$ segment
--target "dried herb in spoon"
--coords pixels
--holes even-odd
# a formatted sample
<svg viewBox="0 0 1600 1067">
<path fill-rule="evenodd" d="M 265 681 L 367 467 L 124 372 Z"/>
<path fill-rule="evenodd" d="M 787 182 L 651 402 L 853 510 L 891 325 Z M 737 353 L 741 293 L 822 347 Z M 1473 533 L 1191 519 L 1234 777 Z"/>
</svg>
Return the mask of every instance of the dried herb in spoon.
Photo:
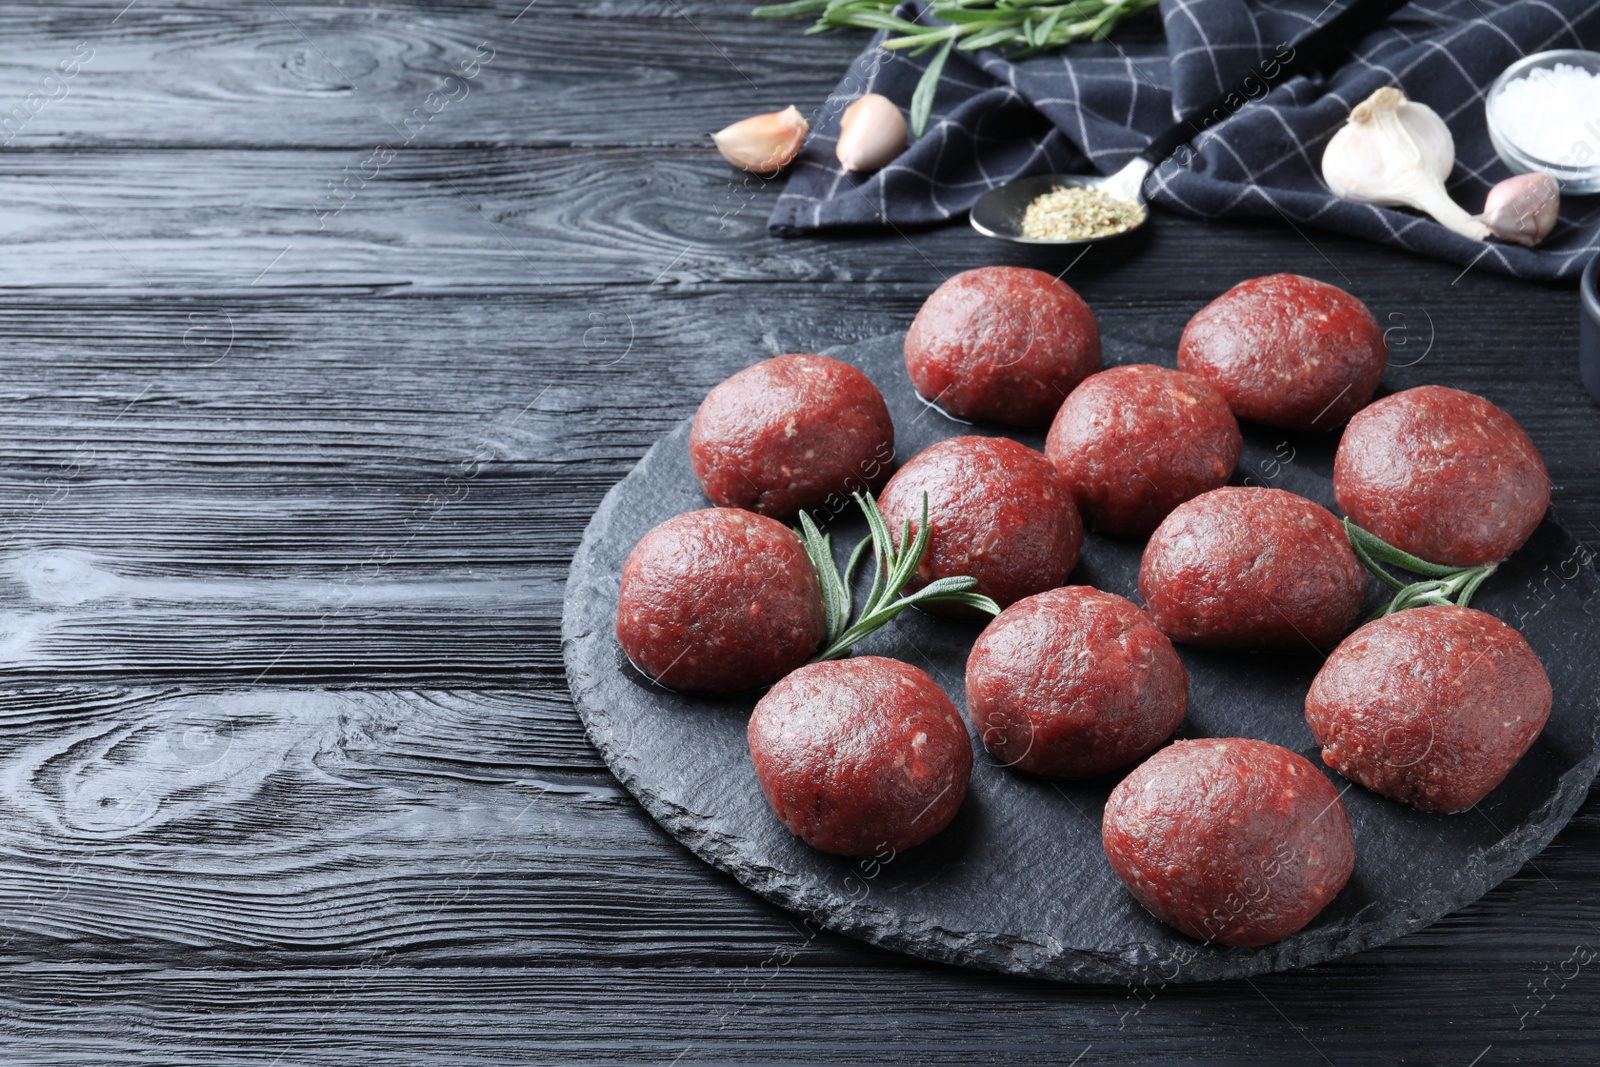
<svg viewBox="0 0 1600 1067">
<path fill-rule="evenodd" d="M 1466 608 L 1483 583 L 1498 568 L 1498 562 L 1466 567 L 1455 567 L 1428 562 L 1389 544 L 1346 518 L 1342 521 L 1354 552 L 1368 570 L 1396 592 L 1390 603 L 1370 617 L 1376 618 L 1414 607 L 1452 604 Z M 1388 564 L 1421 576 L 1421 580 L 1406 583 L 1393 576 L 1381 564 Z"/>
<path fill-rule="evenodd" d="M 1034 199 L 1025 210 L 1020 230 L 1024 237 L 1039 240 L 1093 240 L 1122 233 L 1140 224 L 1145 219 L 1145 209 L 1137 203 L 1091 187 L 1066 186 L 1056 188 Z"/>
<path fill-rule="evenodd" d="M 808 514 L 801 511 L 799 537 L 817 572 L 822 591 L 827 633 L 822 649 L 811 662 L 841 658 L 850 652 L 853 645 L 897 616 L 904 608 L 925 603 L 960 603 L 997 616 L 1001 609 L 993 599 L 972 591 L 978 583 L 974 577 L 954 576 L 936 579 L 912 594 L 900 595 L 921 565 L 931 536 L 927 493 L 923 494 L 922 519 L 914 537 L 907 519 L 897 548 L 888 525 L 872 497 L 853 492 L 852 497 L 865 516 L 870 534 L 853 549 L 842 576 L 833 560 L 830 535 L 823 535 Z M 856 622 L 850 622 L 853 611 L 852 585 L 857 566 L 870 546 L 874 562 L 874 580 Z"/>
</svg>

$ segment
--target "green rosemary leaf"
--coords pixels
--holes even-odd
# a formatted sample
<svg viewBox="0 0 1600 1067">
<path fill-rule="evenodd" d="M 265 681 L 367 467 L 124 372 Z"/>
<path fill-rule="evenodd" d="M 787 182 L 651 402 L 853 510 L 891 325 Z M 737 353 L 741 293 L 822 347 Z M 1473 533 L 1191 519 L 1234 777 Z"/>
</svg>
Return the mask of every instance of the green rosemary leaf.
<svg viewBox="0 0 1600 1067">
<path fill-rule="evenodd" d="M 896 590 L 903 589 L 917 573 L 925 556 L 931 537 L 928 497 L 924 491 L 920 524 L 913 537 L 912 526 L 909 520 L 904 523 L 900 544 L 902 548 L 891 581 Z"/>
<path fill-rule="evenodd" d="M 1466 607 L 1483 583 L 1498 567 L 1495 563 L 1463 567 L 1446 566 L 1423 560 L 1391 545 L 1345 518 L 1343 524 L 1352 549 L 1365 568 L 1396 592 L 1389 602 L 1366 621 L 1415 607 L 1431 605 L 1454 605 Z M 1408 584 L 1402 583 L 1386 570 L 1385 563 L 1422 575 L 1424 579 Z"/>
<path fill-rule="evenodd" d="M 955 24 L 931 29 L 919 27 L 917 33 L 890 39 L 884 42 L 883 47 L 889 50 L 908 50 L 914 55 L 921 54 L 934 46 L 962 36 L 969 30 Z"/>
<path fill-rule="evenodd" d="M 995 24 L 997 17 L 996 12 L 985 9 L 967 8 L 945 8 L 940 10 L 938 17 L 942 22 L 953 25 L 985 27 Z M 1003 16 L 1007 24 L 1018 25 L 1028 16 L 1019 17 L 1009 13 Z"/>
<path fill-rule="evenodd" d="M 977 608 L 991 615 L 999 615 L 1001 608 L 991 598 L 975 592 L 976 580 L 967 578 L 946 578 L 927 586 L 915 592 L 901 597 L 896 603 L 896 607 L 920 605 L 932 603 L 960 603 Z M 952 583 L 945 586 L 939 583 Z"/>
<path fill-rule="evenodd" d="M 843 579 L 839 579 L 826 540 L 805 514 L 801 517 L 802 539 L 814 563 L 824 554 L 833 577 L 841 582 L 841 589 L 828 593 L 828 579 L 823 577 L 825 612 L 829 612 L 828 638 L 812 662 L 834 659 L 847 655 L 855 644 L 912 605 L 937 602 L 960 603 L 994 615 L 1001 611 L 995 601 L 974 591 L 978 580 L 967 576 L 949 576 L 935 580 L 910 595 L 899 594 L 919 570 L 931 538 L 928 497 L 924 492 L 921 524 L 913 537 L 908 521 L 897 549 L 886 520 L 870 495 L 851 494 L 867 521 L 870 535 L 853 549 Z M 869 545 L 875 558 L 873 587 L 854 624 L 850 623 L 852 586 L 855 570 Z M 835 627 L 835 618 L 828 606 L 830 595 L 841 608 L 838 631 Z M 819 577 L 824 570 L 818 565 Z"/>
<path fill-rule="evenodd" d="M 870 592 L 862 608 L 863 615 L 871 614 L 879 605 L 880 598 L 885 600 L 893 596 L 897 591 L 885 591 L 885 586 L 893 559 L 893 542 L 886 523 L 873 500 L 869 497 L 858 493 L 852 493 L 853 498 L 865 516 L 869 529 L 874 561 L 874 577 Z"/>
<path fill-rule="evenodd" d="M 1355 554 L 1363 565 L 1375 576 L 1385 584 L 1398 591 L 1407 588 L 1406 584 L 1390 575 L 1370 554 L 1363 543 L 1354 537 L 1350 537 L 1350 541 Z"/>
<path fill-rule="evenodd" d="M 1401 567 L 1414 573 L 1432 577 L 1448 577 L 1458 572 L 1460 568 L 1430 563 L 1387 543 L 1347 518 L 1343 520 L 1348 536 L 1353 544 L 1359 539 L 1370 555 L 1382 562 Z"/>
<path fill-rule="evenodd" d="M 1019 28 L 1011 26 L 1000 26 L 966 36 L 958 45 L 964 51 L 975 51 L 1009 43 L 1028 44 L 1027 38 L 1021 35 Z"/>
<path fill-rule="evenodd" d="M 902 596 L 901 599 L 909 604 L 932 598 L 936 598 L 948 593 L 968 592 L 977 586 L 977 579 L 965 576 L 952 576 L 934 580 L 915 592 Z"/>
<path fill-rule="evenodd" d="M 952 37 L 940 50 L 930 62 L 919 81 L 913 95 L 910 109 L 912 132 L 915 137 L 920 137 L 924 134 L 934 101 L 938 83 L 955 41 Z"/>
<path fill-rule="evenodd" d="M 1065 8 L 1056 8 L 1049 13 L 1039 25 L 1032 39 L 1032 43 L 1036 49 L 1047 46 L 1051 39 L 1052 33 L 1065 12 Z"/>
<path fill-rule="evenodd" d="M 821 13 L 828 7 L 828 0 L 793 0 L 793 2 L 768 4 L 755 7 L 751 13 L 754 18 L 783 19 Z"/>
<path fill-rule="evenodd" d="M 1462 607 L 1468 607 L 1472 598 L 1484 582 L 1497 568 L 1498 564 L 1490 564 L 1483 567 L 1479 573 L 1471 577 L 1463 586 L 1456 599 L 1456 603 Z"/>
<path fill-rule="evenodd" d="M 895 31 L 903 33 L 922 33 L 926 28 L 907 20 L 888 14 L 865 10 L 846 12 L 828 16 L 831 25 L 842 27 Z"/>
<path fill-rule="evenodd" d="M 853 27 L 888 31 L 884 48 L 909 49 L 917 56 L 937 45 L 940 49 L 913 94 L 912 129 L 919 137 L 924 131 L 945 60 L 958 38 L 962 49 L 1003 48 L 1010 59 L 1062 47 L 1079 40 L 1105 40 L 1124 17 L 1155 8 L 1160 0 L 931 0 L 926 7 L 933 23 L 921 24 L 895 16 L 896 0 L 798 0 L 794 2 L 766 4 L 754 10 L 758 18 L 775 18 L 817 15 L 807 34 L 834 28 Z"/>
<path fill-rule="evenodd" d="M 871 615 L 865 616 L 851 627 L 827 649 L 813 659 L 819 660 L 839 658 L 849 653 L 854 645 L 889 621 L 898 612 L 885 609 Z"/>
<path fill-rule="evenodd" d="M 866 550 L 872 547 L 873 541 L 870 537 L 859 542 L 852 552 L 843 576 L 843 583 L 848 597 L 852 595 L 855 574 L 859 563 Z"/>
<path fill-rule="evenodd" d="M 991 598 L 987 596 L 973 592 L 942 594 L 936 598 L 937 602 L 962 604 L 976 609 L 992 616 L 997 616 L 1002 610 L 998 603 Z"/>
<path fill-rule="evenodd" d="M 841 634 L 848 624 L 851 611 L 849 590 L 841 578 L 832 557 L 831 536 L 821 534 L 810 515 L 803 511 L 800 514 L 800 539 L 818 577 L 824 607 L 826 640 L 831 643 Z"/>
<path fill-rule="evenodd" d="M 885 555 L 893 556 L 893 543 L 889 536 L 890 530 L 874 498 L 867 494 L 852 492 L 852 498 L 862 512 L 864 518 L 869 528 L 869 532 L 874 538 L 883 541 Z"/>
</svg>

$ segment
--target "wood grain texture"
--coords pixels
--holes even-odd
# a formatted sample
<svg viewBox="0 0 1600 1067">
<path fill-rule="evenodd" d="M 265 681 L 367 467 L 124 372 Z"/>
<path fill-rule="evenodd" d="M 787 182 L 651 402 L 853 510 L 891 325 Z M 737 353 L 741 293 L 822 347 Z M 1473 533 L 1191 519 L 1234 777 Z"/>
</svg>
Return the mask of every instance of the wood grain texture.
<svg viewBox="0 0 1600 1067">
<path fill-rule="evenodd" d="M 1306 972 L 1206 988 L 1066 990 L 923 965 L 811 930 L 696 861 L 651 823 L 603 770 L 567 705 L 558 648 L 560 585 L 586 519 L 607 488 L 720 378 L 758 358 L 899 331 L 942 277 L 987 262 L 1064 269 L 1112 330 L 1170 348 L 1192 311 L 1240 278 L 1287 269 L 1341 284 L 1369 301 L 1397 345 L 1390 387 L 1437 381 L 1485 393 L 1524 422 L 1549 459 L 1562 521 L 1600 537 L 1599 414 L 1576 384 L 1574 294 L 1426 262 L 1321 233 L 1158 218 L 1138 242 L 1072 262 L 987 243 L 965 229 L 780 242 L 763 230 L 776 188 L 730 171 L 702 135 L 748 111 L 823 99 L 862 39 L 751 22 L 737 0 L 548 0 L 485 3 L 114 3 L 0 4 L 0 141 L 11 138 L 0 189 L 0 528 L 0 852 L 0 1027 L 7 1063 L 997 1062 L 1430 1063 L 1580 1062 L 1592 1057 L 1600 976 L 1574 954 L 1600 944 L 1600 807 L 1593 800 L 1537 862 L 1474 906 L 1396 944 Z M 4 121 L 82 41 L 95 56 L 19 126 Z M 411 117 L 486 40 L 495 52 L 460 96 L 419 125 Z M 377 167 L 371 151 L 411 143 Z"/>
<path fill-rule="evenodd" d="M 1080 1063 L 1320 1062 L 1319 1045 L 1335 1063 L 1467 1063 L 1493 1041 L 1473 1046 L 1466 1035 L 1428 1044 L 1404 1030 L 1412 1016 L 1399 1003 L 1374 1002 L 1361 994 L 1375 972 L 1343 974 L 1324 988 L 1365 1012 L 1372 1023 L 1400 1033 L 1386 1059 L 1364 1051 L 1362 1038 L 1310 1026 L 1304 1037 L 1285 1025 L 1277 1009 L 1303 1020 L 1322 996 L 1312 989 L 1280 990 L 1269 1004 L 1243 982 L 1234 991 L 1235 1009 L 1213 1015 L 1212 1039 L 1200 1046 L 1152 1017 L 1168 991 L 1121 1031 L 1115 998 L 932 972 L 858 968 L 854 973 L 791 968 L 782 974 L 782 990 L 743 990 L 747 975 L 694 966 L 618 968 L 581 964 L 485 970 L 415 969 L 391 964 L 335 970 L 253 971 L 223 975 L 197 970 L 156 973 L 127 966 L 37 967 L 24 972 L 33 988 L 0 999 L 0 1012 L 27 1011 L 36 1018 L 11 1063 L 63 1063 L 76 1056 L 116 1054 L 120 1062 L 186 1064 L 294 1062 L 517 1064 L 547 1062 L 616 1063 L 795 1062 L 997 1062 L 1066 1062 L 1089 1049 Z M 1512 1036 L 1536 1058 L 1562 1055 L 1563 1043 L 1533 1029 Z M 795 1012 L 800 1003 L 826 1021 L 830 1040 L 824 1041 Z M 46 1035 L 60 1038 L 61 1058 L 29 1054 Z M 963 1024 L 975 1016 L 997 1018 L 992 1028 Z"/>
<path fill-rule="evenodd" d="M 402 152 L 371 181 L 329 198 L 325 179 L 339 168 L 338 153 L 295 149 L 244 151 L 222 149 L 37 152 L 18 154 L 0 180 L 3 232 L 16 253 L 0 265 L 0 294 L 41 295 L 82 290 L 244 298 L 309 289 L 423 295 L 636 285 L 641 296 L 715 283 L 917 283 L 925 291 L 959 270 L 998 261 L 1063 272 L 1110 307 L 1181 301 L 1188 314 L 1213 297 L 1218 276 L 1244 278 L 1282 268 L 1325 277 L 1388 309 L 1412 314 L 1406 328 L 1426 337 L 1425 312 L 1439 331 L 1485 343 L 1480 326 L 1510 303 L 1575 346 L 1576 322 L 1567 303 L 1526 294 L 1569 292 L 1457 268 L 1396 250 L 1374 256 L 1370 245 L 1329 233 L 1265 225 L 1192 223 L 1158 211 L 1158 223 L 1123 242 L 1084 253 L 1000 244 L 957 225 L 925 231 L 843 234 L 820 240 L 771 238 L 765 223 L 781 185 L 736 171 L 710 149 L 663 149 L 648 155 L 568 149 L 460 149 Z"/>
<path fill-rule="evenodd" d="M 1578 947 L 1595 944 L 1600 901 L 1595 882 L 1600 817 L 1580 817 L 1534 865 L 1478 904 L 1400 943 L 1305 972 L 1206 987 L 1057 988 L 917 964 L 817 932 L 710 873 L 651 825 L 594 761 L 564 708 L 536 693 L 56 687 L 0 694 L 0 762 L 6 819 L 0 838 L 0 953 L 15 977 L 0 1001 L 9 1062 L 66 1062 L 96 1046 L 138 1062 L 217 1062 L 216 1056 L 322 1062 L 340 1047 L 380 1062 L 522 1062 L 536 1060 L 668 1059 L 693 1045 L 702 1059 L 979 1062 L 1002 1040 L 1013 1062 L 1057 1062 L 1068 1041 L 1101 1046 L 1100 1063 L 1196 1054 L 1196 1020 L 1220 1062 L 1272 1062 L 1307 1054 L 1297 1027 L 1339 1063 L 1389 1062 L 1406 1048 L 1463 1063 L 1488 1043 L 1511 1041 L 1536 1060 L 1598 1030 L 1582 979 L 1543 987 Z M 1390 1042 L 1349 1041 L 1352 1009 Z M 1414 1031 L 1421 1012 L 1443 1029 L 1425 1039 Z"/>
<path fill-rule="evenodd" d="M 639 928 L 659 932 L 687 912 L 716 913 L 727 934 L 702 942 L 701 951 L 738 950 L 765 932 L 757 902 L 734 898 L 731 908 L 663 834 L 638 832 L 646 821 L 600 766 L 562 703 L 537 692 L 316 691 L 254 687 L 242 689 L 43 689 L 0 692 L 0 755 L 8 819 L 0 844 L 7 950 L 46 941 L 100 958 L 160 960 L 172 951 L 341 965 L 378 953 L 449 962 L 468 951 L 485 961 L 526 963 L 547 956 L 660 958 L 666 942 L 640 943 Z M 564 843 L 581 840 L 606 861 L 607 884 Z M 605 919 L 631 912 L 634 927 Z M 165 942 L 168 948 L 147 954 L 139 946 Z"/>
<path fill-rule="evenodd" d="M 138 0 L 124 14 L 120 4 L 70 3 L 42 10 L 11 4 L 0 16 L 0 33 L 17 42 L 0 61 L 0 140 L 15 148 L 62 147 L 313 146 L 348 150 L 352 170 L 374 145 L 428 147 L 455 145 L 618 146 L 707 145 L 707 133 L 745 115 L 790 105 L 818 107 L 840 79 L 842 51 L 860 47 L 865 35 L 804 38 L 805 22 L 775 23 L 749 19 L 750 3 L 737 0 L 637 0 L 591 4 L 579 0 L 409 1 L 379 6 L 285 0 L 259 5 Z"/>
</svg>

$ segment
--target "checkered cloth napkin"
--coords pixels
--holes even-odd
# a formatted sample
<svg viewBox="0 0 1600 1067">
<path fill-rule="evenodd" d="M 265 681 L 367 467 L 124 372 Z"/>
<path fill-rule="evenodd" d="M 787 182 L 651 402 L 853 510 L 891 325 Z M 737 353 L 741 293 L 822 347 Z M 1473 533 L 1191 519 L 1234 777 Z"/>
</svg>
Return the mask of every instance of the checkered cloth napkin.
<svg viewBox="0 0 1600 1067">
<path fill-rule="evenodd" d="M 931 224 L 960 215 L 985 191 L 1014 178 L 1047 172 L 1115 172 L 1177 117 L 1203 123 L 1206 105 L 1288 48 L 1332 12 L 1325 0 L 1160 0 L 1167 44 L 1086 44 L 1012 63 L 990 52 L 951 53 L 925 135 L 879 174 L 846 176 L 834 157 L 840 115 L 850 100 L 875 91 L 906 107 L 926 61 L 880 48 L 882 34 L 859 56 L 821 113 L 768 223 L 773 234 L 791 236 L 837 227 Z M 1251 99 L 1242 96 L 1160 167 L 1146 185 L 1152 201 L 1187 214 L 1213 218 L 1252 218 L 1354 234 L 1454 262 L 1529 278 L 1574 278 L 1600 247 L 1600 196 L 1564 198 L 1556 230 L 1537 249 L 1467 239 L 1414 212 L 1343 202 L 1328 191 L 1320 177 L 1321 151 L 1354 106 L 1382 85 L 1395 85 L 1445 118 L 1456 141 L 1457 160 L 1447 187 L 1456 201 L 1476 213 L 1493 183 L 1511 175 L 1488 140 L 1483 95 L 1502 70 L 1519 57 L 1548 49 L 1600 47 L 1600 0 L 1414 0 L 1351 48 L 1351 59 L 1330 76 L 1297 76 Z"/>
</svg>

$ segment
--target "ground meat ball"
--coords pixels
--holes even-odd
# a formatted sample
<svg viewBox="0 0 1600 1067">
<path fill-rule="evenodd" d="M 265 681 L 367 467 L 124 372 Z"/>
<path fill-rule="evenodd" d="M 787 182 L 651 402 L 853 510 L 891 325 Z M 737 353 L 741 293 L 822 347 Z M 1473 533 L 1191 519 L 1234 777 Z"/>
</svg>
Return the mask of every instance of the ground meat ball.
<svg viewBox="0 0 1600 1067">
<path fill-rule="evenodd" d="M 692 426 L 689 445 L 692 467 L 707 497 L 718 506 L 744 508 L 775 517 L 789 516 L 803 509 L 848 502 L 850 492 L 875 492 L 887 479 L 894 454 L 894 430 L 881 393 L 860 370 L 837 360 L 817 355 L 797 354 L 769 359 L 744 369 L 716 386 L 701 403 Z"/>
<path fill-rule="evenodd" d="M 1515 420 L 1487 400 L 1466 392 L 1429 384 L 1380 399 L 1357 414 L 1345 430 L 1335 459 L 1334 484 L 1337 503 L 1356 523 L 1395 546 L 1436 564 L 1466 566 L 1502 560 L 1519 548 L 1538 525 L 1548 507 L 1551 487 L 1545 464 L 1536 447 Z"/>
<path fill-rule="evenodd" d="M 748 742 L 761 788 L 780 821 L 809 844 L 824 851 L 846 856 L 887 855 L 915 846 L 942 830 L 954 817 L 966 793 L 974 758 L 965 725 L 951 700 L 922 670 L 900 661 L 868 656 L 811 664 L 785 677 L 759 701 L 748 723 Z"/>
<path fill-rule="evenodd" d="M 1306 699 L 1306 718 L 1329 766 L 1369 789 L 1426 811 L 1457 812 L 1478 802 L 1500 783 L 1541 732 L 1552 707 L 1552 689 L 1541 663 L 1520 633 L 1485 612 L 1453 606 L 1427 606 L 1379 618 L 1357 630 L 1332 653 L 1313 682 Z"/>
<path fill-rule="evenodd" d="M 1188 676 L 1170 642 L 1136 606 L 1124 598 L 1082 585 L 1043 592 L 1014 604 L 986 627 L 972 649 L 966 668 L 967 708 L 985 746 L 1004 763 L 1044 775 L 1087 776 L 1102 774 L 1147 754 L 1178 729 L 1186 711 Z"/>
<path fill-rule="evenodd" d="M 679 515 L 655 527 L 638 542 L 623 565 L 616 634 L 628 658 L 645 673 L 671 689 L 708 693 L 733 692 L 769 684 L 805 662 L 817 649 L 826 631 L 819 579 L 796 534 L 775 520 L 737 509 L 707 509 Z"/>
<path fill-rule="evenodd" d="M 1348 816 L 1334 786 L 1308 760 L 1284 748 L 1251 738 L 1184 740 L 1160 751 L 1129 774 L 1111 793 L 1103 817 L 1103 843 L 1113 870 L 1139 902 L 1164 922 L 1193 937 L 1226 945 L 1252 947 L 1276 941 L 1305 927 L 1338 893 L 1354 870 L 1354 843 Z"/>
<path fill-rule="evenodd" d="M 1284 273 L 1244 281 L 1204 307 L 1188 322 L 1178 349 L 1178 367 L 1211 381 L 1223 394 L 1237 417 L 1293 430 L 1327 429 L 1344 422 L 1369 402 L 1387 365 L 1388 351 L 1382 330 L 1362 301 L 1336 287 L 1310 278 Z"/>
<path fill-rule="evenodd" d="M 1189 498 L 1226 483 L 1242 451 L 1241 431 L 1224 398 L 1212 385 L 1193 375 L 1151 365 L 1129 365 L 1109 369 L 1086 379 L 1061 407 L 1047 436 L 1046 454 L 1067 479 L 1072 492 L 1091 524 L 1110 535 L 1147 536 L 1174 507 Z"/>
<path fill-rule="evenodd" d="M 1362 606 L 1367 577 L 1339 521 L 1326 509 L 1302 497 L 1279 489 L 1223 487 L 1195 497 L 1176 508 L 1155 531 L 1145 548 L 1138 580 L 1140 596 L 1159 628 L 1173 640 L 1218 648 L 1307 650 L 1332 647 L 1354 626 Z"/>
<path fill-rule="evenodd" d="M 923 494 L 927 494 L 932 535 L 922 565 L 907 588 L 916 590 L 936 578 L 964 575 L 977 579 L 977 592 L 991 597 L 1003 607 L 1031 594 L 1061 585 L 1076 564 L 1083 537 L 1082 521 L 1064 479 L 1042 454 L 1010 439 L 967 436 L 944 440 L 915 455 L 893 476 L 878 503 L 898 543 L 909 520 L 914 534 L 920 528 Z M 957 613 L 967 610 L 951 605 L 930 605 L 930 610 Z"/>
<path fill-rule="evenodd" d="M 947 280 L 925 302 L 907 334 L 904 351 L 910 379 L 919 393 L 957 417 L 1020 426 L 1045 425 L 1072 389 L 1101 366 L 1100 334 L 1094 314 L 1071 287 L 1046 273 L 1018 267 L 986 267 L 965 271 Z"/>
</svg>

